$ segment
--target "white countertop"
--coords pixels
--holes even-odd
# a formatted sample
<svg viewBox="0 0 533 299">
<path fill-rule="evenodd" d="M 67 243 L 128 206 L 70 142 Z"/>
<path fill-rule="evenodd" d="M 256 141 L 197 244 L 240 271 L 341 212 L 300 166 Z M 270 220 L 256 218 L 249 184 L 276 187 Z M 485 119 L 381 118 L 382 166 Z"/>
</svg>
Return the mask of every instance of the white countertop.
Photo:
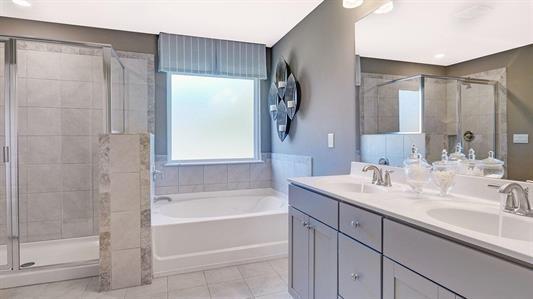
<svg viewBox="0 0 533 299">
<path fill-rule="evenodd" d="M 469 196 L 453 194 L 447 197 L 440 197 L 435 190 L 430 190 L 419 196 L 409 191 L 407 186 L 393 181 L 393 188 L 387 191 L 378 193 L 363 193 L 355 191 L 350 186 L 361 183 L 369 185 L 371 180 L 367 177 L 352 175 L 343 175 L 339 176 L 305 177 L 288 179 L 291 183 L 337 199 L 378 213 L 449 237 L 519 261 L 529 265 L 533 265 L 533 218 L 513 215 L 506 213 L 500 212 L 499 202 Z M 468 229 L 450 224 L 436 219 L 430 215 L 436 209 L 450 209 L 455 212 L 457 208 L 477 212 L 501 215 L 512 222 L 518 221 L 517 229 L 526 230 L 526 232 L 519 231 L 521 238 L 512 237 L 514 227 L 506 227 L 511 234 L 504 236 L 498 235 L 498 219 L 490 225 L 495 225 L 496 233 L 490 234 Z M 475 226 L 475 218 L 461 219 L 469 222 Z M 455 215 L 451 217 L 461 217 L 461 215 Z"/>
</svg>

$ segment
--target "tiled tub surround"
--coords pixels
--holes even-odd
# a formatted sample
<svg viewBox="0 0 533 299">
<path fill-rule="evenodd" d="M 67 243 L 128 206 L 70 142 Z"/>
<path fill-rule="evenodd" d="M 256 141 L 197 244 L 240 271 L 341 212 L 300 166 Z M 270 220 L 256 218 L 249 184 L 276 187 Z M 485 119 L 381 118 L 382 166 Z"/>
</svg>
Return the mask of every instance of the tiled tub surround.
<svg viewBox="0 0 533 299">
<path fill-rule="evenodd" d="M 216 191 L 265 188 L 272 188 L 278 191 L 286 194 L 288 183 L 287 179 L 291 177 L 312 176 L 312 158 L 308 156 L 282 154 L 276 153 L 262 153 L 262 162 L 233 164 L 207 165 L 185 166 L 167 165 L 167 159 L 165 155 L 158 155 L 156 158 L 156 169 L 162 172 L 157 178 L 155 182 L 156 188 L 156 195 L 211 191 Z"/>
<path fill-rule="evenodd" d="M 185 166 L 167 165 L 167 155 L 156 155 L 156 170 L 163 172 L 155 178 L 155 182 L 156 188 L 156 195 L 211 191 L 218 191 L 244 189 L 267 188 L 271 188 L 272 172 L 270 154 L 262 154 L 262 162 L 233 164 L 205 165 Z"/>
<path fill-rule="evenodd" d="M 94 160 L 97 152 L 97 135 L 103 132 L 103 60 L 101 50 L 92 48 L 77 47 L 54 44 L 21 41 L 17 43 L 18 64 L 17 69 L 17 99 L 19 170 L 19 201 L 20 235 L 22 242 L 28 242 L 97 235 L 97 209 L 94 180 L 96 169 Z"/>
<path fill-rule="evenodd" d="M 308 156 L 276 153 L 271 153 L 272 167 L 272 188 L 285 194 L 288 194 L 288 179 L 291 178 L 312 176 L 312 157 Z"/>
<path fill-rule="evenodd" d="M 105 134 L 100 136 L 99 168 L 100 212 L 100 290 L 106 290 L 137 286 L 143 284 L 150 284 L 152 279 L 151 224 L 150 197 L 150 139 L 148 134 Z"/>
</svg>

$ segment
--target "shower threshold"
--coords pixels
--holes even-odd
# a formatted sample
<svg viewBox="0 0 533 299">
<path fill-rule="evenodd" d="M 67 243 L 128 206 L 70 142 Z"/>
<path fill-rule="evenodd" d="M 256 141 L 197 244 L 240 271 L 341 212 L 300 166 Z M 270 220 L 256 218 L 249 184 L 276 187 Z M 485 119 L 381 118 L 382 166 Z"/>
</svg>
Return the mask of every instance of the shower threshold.
<svg viewBox="0 0 533 299">
<path fill-rule="evenodd" d="M 98 260 L 99 256 L 99 247 L 98 236 L 85 237 L 66 239 L 43 241 L 23 243 L 20 244 L 20 265 L 25 265 L 24 269 L 45 266 L 82 262 L 87 261 Z M 0 245 L 0 263 L 4 264 L 7 259 L 7 249 L 5 245 Z"/>
</svg>

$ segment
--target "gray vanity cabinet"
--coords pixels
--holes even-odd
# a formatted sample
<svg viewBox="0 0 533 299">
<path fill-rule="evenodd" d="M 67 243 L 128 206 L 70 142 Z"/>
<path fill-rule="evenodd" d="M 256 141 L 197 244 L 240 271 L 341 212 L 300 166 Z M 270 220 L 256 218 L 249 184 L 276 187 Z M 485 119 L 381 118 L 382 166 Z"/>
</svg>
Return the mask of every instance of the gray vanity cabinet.
<svg viewBox="0 0 533 299">
<path fill-rule="evenodd" d="M 303 299 L 322 299 L 337 298 L 337 271 L 338 243 L 337 239 L 338 225 L 338 201 L 290 184 L 289 189 L 289 269 L 290 273 L 289 282 L 290 293 L 296 298 Z"/>
<path fill-rule="evenodd" d="M 293 297 L 303 299 L 309 299 L 310 277 L 310 252 L 309 248 L 311 236 L 307 227 L 309 220 L 309 216 L 291 207 L 289 210 L 289 285 Z"/>
<path fill-rule="evenodd" d="M 383 299 L 459 299 L 461 298 L 448 290 L 417 274 L 385 257 L 383 259 Z"/>
<path fill-rule="evenodd" d="M 309 216 L 291 207 L 289 211 L 289 279 L 289 285 L 291 294 L 294 298 L 303 299 L 337 298 L 337 231 Z"/>
<path fill-rule="evenodd" d="M 338 271 L 339 275 L 339 287 L 338 291 L 341 298 L 348 299 L 354 298 L 377 299 L 381 299 L 381 254 L 350 238 L 344 235 L 339 233 L 339 267 Z"/>
</svg>

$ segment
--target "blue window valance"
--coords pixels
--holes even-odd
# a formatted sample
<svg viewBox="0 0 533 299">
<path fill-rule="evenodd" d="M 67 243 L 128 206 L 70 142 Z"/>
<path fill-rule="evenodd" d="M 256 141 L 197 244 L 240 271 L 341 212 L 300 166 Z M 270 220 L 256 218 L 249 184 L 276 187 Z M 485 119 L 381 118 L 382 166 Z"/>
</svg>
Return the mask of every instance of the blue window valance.
<svg viewBox="0 0 533 299">
<path fill-rule="evenodd" d="M 266 45 L 259 44 L 215 39 L 160 33 L 158 41 L 158 70 L 164 72 L 169 72 L 230 77 L 257 79 L 267 79 L 266 64 Z"/>
</svg>

